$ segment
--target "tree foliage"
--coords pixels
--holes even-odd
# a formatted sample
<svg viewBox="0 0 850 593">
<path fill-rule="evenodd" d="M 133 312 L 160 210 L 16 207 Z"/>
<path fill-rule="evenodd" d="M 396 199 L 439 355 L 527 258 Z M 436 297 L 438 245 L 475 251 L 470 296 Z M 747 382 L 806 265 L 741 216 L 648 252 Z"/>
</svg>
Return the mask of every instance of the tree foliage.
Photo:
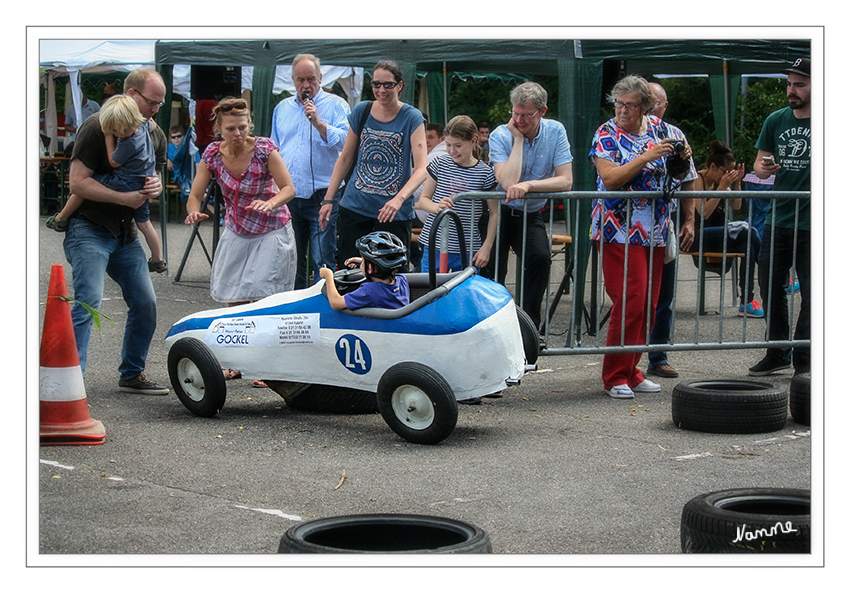
<svg viewBox="0 0 850 593">
<path fill-rule="evenodd" d="M 661 82 L 667 92 L 670 105 L 665 115 L 665 119 L 683 130 L 692 146 L 697 166 L 701 167 L 708 155 L 710 143 L 717 138 L 714 119 L 709 80 L 704 77 L 689 78 L 666 78 Z M 733 126 L 733 149 L 739 163 L 744 163 L 750 172 L 757 152 L 755 146 L 763 122 L 770 113 L 787 105 L 785 94 L 785 80 L 774 78 L 749 78 L 743 87 L 745 92 L 739 95 Z M 449 98 L 449 110 L 451 115 L 466 114 L 476 121 L 488 121 L 492 128 L 508 121 L 511 108 L 509 97 L 511 86 L 497 82 L 476 83 L 472 81 L 461 81 L 456 79 L 452 82 Z M 534 79 L 545 87 L 549 95 L 549 110 L 546 117 L 558 119 L 558 77 L 538 77 Z M 613 116 L 613 109 L 609 104 L 600 109 L 600 124 Z"/>
<path fill-rule="evenodd" d="M 670 105 L 664 119 L 682 129 L 692 147 L 696 164 L 700 168 L 708 156 L 710 143 L 717 138 L 712 107 L 710 86 L 707 78 L 669 78 L 661 81 L 667 93 Z M 742 86 L 743 91 L 739 94 L 733 125 L 733 140 L 732 147 L 738 163 L 743 163 L 750 172 L 757 152 L 755 147 L 763 122 L 769 114 L 787 105 L 785 94 L 785 80 L 774 78 L 748 78 Z"/>
</svg>

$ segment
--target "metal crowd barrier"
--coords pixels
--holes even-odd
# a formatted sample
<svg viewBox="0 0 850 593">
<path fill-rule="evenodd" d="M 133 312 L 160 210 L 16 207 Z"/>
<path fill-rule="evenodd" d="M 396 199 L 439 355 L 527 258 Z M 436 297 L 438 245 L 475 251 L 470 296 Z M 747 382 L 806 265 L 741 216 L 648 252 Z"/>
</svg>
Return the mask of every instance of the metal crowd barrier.
<svg viewBox="0 0 850 593">
<path fill-rule="evenodd" d="M 698 281 L 704 264 L 704 241 L 700 240 L 698 267 L 693 269 L 690 256 L 680 255 L 675 261 L 675 290 L 672 304 L 673 318 L 669 342 L 664 344 L 649 344 L 650 326 L 643 345 L 625 345 L 622 336 L 618 345 L 606 346 L 607 332 L 604 326 L 610 313 L 605 311 L 607 295 L 603 289 L 599 249 L 604 250 L 605 244 L 590 241 L 591 200 L 602 196 L 597 190 L 528 194 L 529 199 L 547 199 L 553 205 L 564 199 L 564 221 L 555 220 L 555 207 L 548 208 L 549 253 L 553 253 L 553 231 L 562 229 L 571 239 L 571 245 L 565 246 L 563 262 L 556 265 L 558 251 L 553 256 L 548 286 L 541 313 L 542 324 L 541 337 L 546 345 L 542 355 L 595 354 L 630 352 L 707 350 L 810 346 L 810 340 L 768 340 L 765 331 L 767 318 L 738 317 L 738 301 L 733 302 L 734 312 L 732 319 L 723 312 L 730 308 L 725 298 L 727 287 L 727 250 L 724 242 L 719 278 L 720 290 L 716 317 L 702 315 L 699 306 L 702 290 Z M 810 198 L 811 192 L 749 191 L 720 192 L 714 191 L 675 192 L 673 199 L 680 201 L 687 199 L 697 200 L 722 197 L 727 203 L 727 221 L 729 216 L 728 199 L 771 200 L 766 219 L 770 221 L 778 200 L 796 200 L 793 261 L 797 262 L 796 243 L 799 220 L 799 200 Z M 513 261 L 515 283 L 508 281 L 512 277 L 510 264 L 505 284 L 520 304 L 524 288 L 524 276 L 515 270 L 525 262 L 516 262 L 516 255 L 508 254 Z M 644 192 L 612 191 L 603 193 L 606 199 L 665 199 L 664 192 Z M 453 195 L 453 200 L 483 200 L 506 197 L 504 192 L 464 192 Z M 788 295 L 789 326 L 793 335 L 800 295 L 792 292 Z M 762 301 L 757 279 L 759 271 L 756 264 L 754 293 L 756 300 Z M 771 244 L 760 246 L 770 250 L 770 269 L 772 274 L 774 253 L 773 234 Z M 679 207 L 673 214 L 677 230 L 683 220 Z M 687 296 L 692 282 L 696 282 L 696 301 Z M 747 208 L 749 232 L 753 232 L 752 208 Z M 523 244 L 527 243 L 527 222 L 523 216 Z M 680 262 L 686 258 L 689 266 L 680 276 Z M 467 239 L 470 262 L 473 255 L 471 235 Z M 500 221 L 496 245 L 501 241 L 501 208 Z M 624 283 L 628 275 L 628 256 L 626 256 Z M 650 292 L 652 288 L 652 264 L 650 260 Z M 569 300 L 569 313 L 565 314 L 565 300 Z M 751 257 L 749 244 L 744 258 Z M 498 258 L 493 269 L 499 270 Z M 568 293 L 563 287 L 571 285 Z M 693 315 L 691 303 L 697 310 Z M 523 261 L 527 250 L 523 249 Z"/>
</svg>

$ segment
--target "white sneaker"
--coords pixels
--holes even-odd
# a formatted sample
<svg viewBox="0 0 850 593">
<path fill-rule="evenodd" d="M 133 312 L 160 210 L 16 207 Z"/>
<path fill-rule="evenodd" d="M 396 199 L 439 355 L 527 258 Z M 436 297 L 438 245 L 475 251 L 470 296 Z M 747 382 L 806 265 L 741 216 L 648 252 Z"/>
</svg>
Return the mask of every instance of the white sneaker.
<svg viewBox="0 0 850 593">
<path fill-rule="evenodd" d="M 661 390 L 661 386 L 658 384 L 648 380 L 649 379 L 644 379 L 642 382 L 632 388 L 635 392 L 658 392 Z"/>
<path fill-rule="evenodd" d="M 617 385 L 606 391 L 607 395 L 613 398 L 618 399 L 634 399 L 634 393 L 630 387 L 626 384 L 621 385 Z"/>
</svg>

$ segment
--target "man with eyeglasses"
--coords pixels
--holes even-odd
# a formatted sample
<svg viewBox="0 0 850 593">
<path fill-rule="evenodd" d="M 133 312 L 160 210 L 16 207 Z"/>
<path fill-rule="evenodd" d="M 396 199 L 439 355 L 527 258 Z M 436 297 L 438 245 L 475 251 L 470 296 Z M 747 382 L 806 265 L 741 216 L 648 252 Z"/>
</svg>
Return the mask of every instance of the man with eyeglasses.
<svg viewBox="0 0 850 593">
<path fill-rule="evenodd" d="M 656 307 L 654 323 L 651 330 L 649 344 L 668 344 L 673 318 L 672 304 L 675 292 L 676 260 L 664 264 L 659 295 Z M 695 222 L 694 223 L 695 199 L 678 197 L 672 199 L 671 212 L 675 213 L 681 201 L 680 214 L 671 216 L 675 226 L 680 224 L 680 248 L 685 252 L 693 245 Z M 679 376 L 678 371 L 670 364 L 665 351 L 648 352 L 648 363 L 647 374 L 665 378 L 675 378 Z M 657 101 L 656 106 L 651 114 L 663 120 L 669 103 L 666 91 L 660 83 L 650 82 L 649 86 Z M 694 181 L 698 174 L 693 159 L 688 157 L 689 172 L 683 179 L 671 178 L 671 189 L 675 191 L 693 191 Z M 685 134 L 677 126 L 667 123 L 668 136 L 688 143 Z"/>
<path fill-rule="evenodd" d="M 156 300 L 145 251 L 141 244 L 133 218 L 133 210 L 161 193 L 162 185 L 159 175 L 148 178 L 142 190 L 127 192 L 114 191 L 96 181 L 94 174 L 111 172 L 103 131 L 97 113 L 89 117 L 78 130 L 70 167 L 70 192 L 84 198 L 84 203 L 70 218 L 64 242 L 65 255 L 73 270 L 74 299 L 95 309 L 100 309 L 106 273 L 119 285 L 128 308 L 119 371 L 119 390 L 148 395 L 167 395 L 168 388 L 148 380 L 144 373 L 147 353 L 156 328 Z M 151 69 L 140 69 L 130 73 L 125 80 L 124 93 L 134 99 L 143 117 L 148 120 L 155 115 L 163 104 L 166 88 L 159 74 Z M 81 367 L 85 373 L 87 351 L 91 330 L 92 316 L 78 303 L 72 309 L 72 318 Z M 156 169 L 161 174 L 166 162 L 166 136 L 157 126 L 151 136 L 156 156 Z"/>
<path fill-rule="evenodd" d="M 565 128 L 559 121 L 543 118 L 547 110 L 548 94 L 540 84 L 525 81 L 511 91 L 512 112 L 510 122 L 497 127 L 489 136 L 490 160 L 501 189 L 507 193 L 502 201 L 500 239 L 484 273 L 504 284 L 507 271 L 508 247 L 512 248 L 517 257 L 517 262 L 524 262 L 522 284 L 518 291 L 522 292 L 522 307 L 539 329 L 541 324 L 541 307 L 548 283 L 551 258 L 546 225 L 541 210 L 548 200 L 526 196 L 532 192 L 550 192 L 569 191 L 572 187 L 572 156 Z M 523 240 L 524 221 L 527 221 L 527 239 Z M 482 233 L 486 228 L 486 213 L 481 223 Z M 498 273 L 494 274 L 496 258 L 499 262 Z"/>
<path fill-rule="evenodd" d="M 292 60 L 292 79 L 296 93 L 277 104 L 273 112 L 271 139 L 277 146 L 293 180 L 297 197 L 288 203 L 296 241 L 297 259 L 296 289 L 307 288 L 307 250 L 309 245 L 314 281 L 319 279 L 319 270 L 324 264 L 334 270 L 336 259 L 336 212 L 339 200 L 334 200 L 334 211 L 326 228 L 322 230 L 319 225 L 318 212 L 323 202 L 332 200 L 326 194 L 332 171 L 346 140 L 349 126 L 347 117 L 351 110 L 346 101 L 337 95 L 326 92 L 321 88 L 322 76 L 319 59 L 311 54 L 299 54 Z"/>
</svg>

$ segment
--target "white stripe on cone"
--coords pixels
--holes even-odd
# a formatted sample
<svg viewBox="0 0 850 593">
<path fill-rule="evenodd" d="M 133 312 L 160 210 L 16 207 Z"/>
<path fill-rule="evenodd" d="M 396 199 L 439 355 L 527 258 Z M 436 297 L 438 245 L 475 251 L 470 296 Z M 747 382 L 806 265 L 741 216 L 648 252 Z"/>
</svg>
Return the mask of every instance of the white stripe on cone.
<svg viewBox="0 0 850 593">
<path fill-rule="evenodd" d="M 48 367 L 40 366 L 40 401 L 62 402 L 86 399 L 86 394 L 81 367 L 79 365 L 72 367 Z"/>
</svg>

